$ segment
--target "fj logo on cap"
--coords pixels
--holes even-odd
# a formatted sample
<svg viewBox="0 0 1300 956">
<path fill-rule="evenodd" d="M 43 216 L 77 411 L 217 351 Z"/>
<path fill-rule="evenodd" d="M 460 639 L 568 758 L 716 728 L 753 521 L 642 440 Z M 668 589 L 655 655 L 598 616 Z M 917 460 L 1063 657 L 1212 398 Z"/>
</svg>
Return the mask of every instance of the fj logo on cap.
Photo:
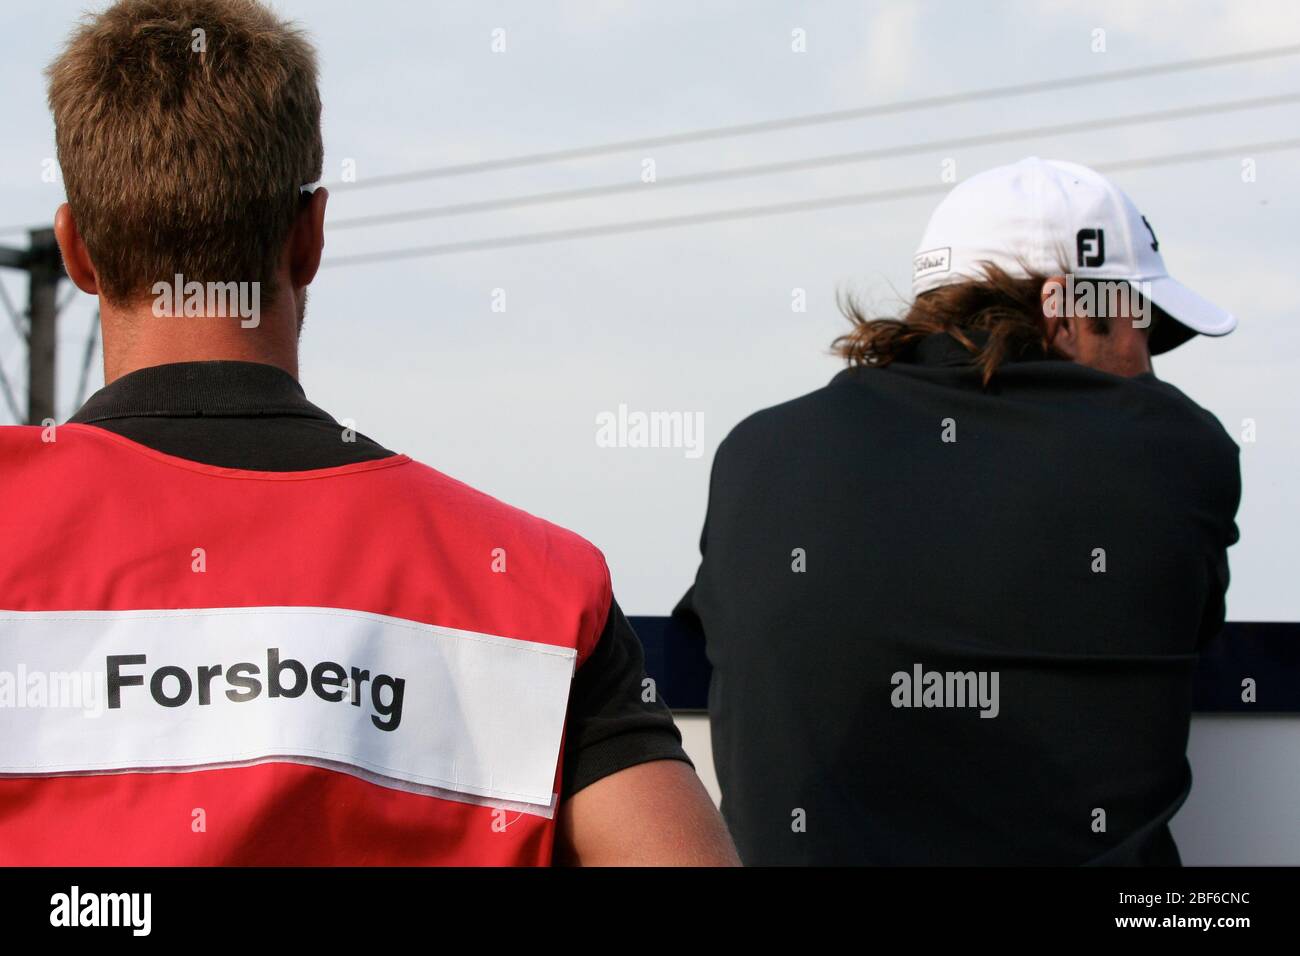
<svg viewBox="0 0 1300 956">
<path fill-rule="evenodd" d="M 1154 251 L 1159 251 L 1159 243 L 1152 227 L 1144 214 L 1141 218 L 1143 223 L 1150 235 L 1151 239 L 1150 247 Z"/>
<path fill-rule="evenodd" d="M 1097 228 L 1085 228 L 1078 230 L 1076 244 L 1078 266 L 1083 267 L 1097 267 L 1102 265 L 1105 260 L 1104 230 Z"/>
<path fill-rule="evenodd" d="M 913 262 L 913 276 L 914 280 L 933 273 L 947 272 L 950 268 L 951 249 L 948 247 L 928 250 L 915 254 Z"/>
</svg>

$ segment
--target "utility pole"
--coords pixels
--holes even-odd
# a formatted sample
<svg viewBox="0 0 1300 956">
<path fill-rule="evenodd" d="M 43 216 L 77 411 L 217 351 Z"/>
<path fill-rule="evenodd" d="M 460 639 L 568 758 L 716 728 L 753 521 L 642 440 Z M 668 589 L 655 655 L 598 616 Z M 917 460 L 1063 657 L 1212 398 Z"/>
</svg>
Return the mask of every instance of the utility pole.
<svg viewBox="0 0 1300 956">
<path fill-rule="evenodd" d="M 39 426 L 48 420 L 56 420 L 55 397 L 56 352 L 57 294 L 59 283 L 65 273 L 52 228 L 29 230 L 29 248 L 21 249 L 0 247 L 0 266 L 25 271 L 30 282 L 26 325 L 15 315 L 15 322 L 26 340 L 28 351 L 28 387 L 26 424 Z"/>
<path fill-rule="evenodd" d="M 27 423 L 35 426 L 56 418 L 55 403 L 57 297 L 58 285 L 64 273 L 62 262 L 52 229 L 41 229 L 30 232 L 29 289 L 28 379 Z"/>
</svg>

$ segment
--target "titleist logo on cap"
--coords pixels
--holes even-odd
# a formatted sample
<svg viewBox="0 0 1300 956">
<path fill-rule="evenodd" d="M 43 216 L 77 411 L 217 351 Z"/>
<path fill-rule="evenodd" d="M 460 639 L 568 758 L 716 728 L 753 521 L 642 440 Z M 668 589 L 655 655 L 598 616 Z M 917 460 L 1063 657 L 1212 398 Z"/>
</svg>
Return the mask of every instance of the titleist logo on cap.
<svg viewBox="0 0 1300 956">
<path fill-rule="evenodd" d="M 951 249 L 948 247 L 937 249 L 928 250 L 915 254 L 913 261 L 913 280 L 917 279 L 930 274 L 950 271 Z"/>
</svg>

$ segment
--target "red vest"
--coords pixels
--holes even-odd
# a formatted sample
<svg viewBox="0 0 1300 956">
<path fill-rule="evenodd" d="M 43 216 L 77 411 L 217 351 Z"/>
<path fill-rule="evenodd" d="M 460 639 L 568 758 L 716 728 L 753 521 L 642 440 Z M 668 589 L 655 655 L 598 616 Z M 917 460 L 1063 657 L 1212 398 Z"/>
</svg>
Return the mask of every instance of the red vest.
<svg viewBox="0 0 1300 956">
<path fill-rule="evenodd" d="M 313 472 L 269 473 L 211 467 L 168 456 L 95 427 L 67 424 L 50 434 L 32 426 L 0 428 L 0 865 L 345 864 L 547 864 L 551 859 L 560 752 L 571 677 L 597 642 L 612 598 L 602 554 L 588 542 L 402 456 Z"/>
</svg>

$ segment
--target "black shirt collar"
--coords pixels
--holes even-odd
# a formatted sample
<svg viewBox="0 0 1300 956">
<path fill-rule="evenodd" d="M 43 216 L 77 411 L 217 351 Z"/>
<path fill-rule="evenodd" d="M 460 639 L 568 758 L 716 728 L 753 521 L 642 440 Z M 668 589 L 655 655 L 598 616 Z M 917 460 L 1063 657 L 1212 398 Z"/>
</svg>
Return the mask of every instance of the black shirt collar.
<svg viewBox="0 0 1300 956">
<path fill-rule="evenodd" d="M 933 372 L 945 380 L 979 385 L 980 379 L 974 363 L 975 355 L 964 345 L 948 333 L 942 332 L 928 335 L 907 347 L 885 368 L 897 371 L 948 369 L 952 372 Z M 1043 349 L 1037 347 L 1025 350 L 1019 355 L 1007 356 L 1006 365 L 1020 362 L 1047 361 L 1070 366 Z M 840 371 L 832 380 L 852 380 L 866 372 L 876 370 L 876 366 L 853 365 Z M 987 340 L 988 333 L 982 330 L 970 330 L 965 333 L 970 341 L 981 347 Z"/>
<path fill-rule="evenodd" d="M 300 384 L 287 371 L 271 365 L 238 361 L 204 361 L 167 364 L 140 369 L 123 376 L 96 392 L 69 420 L 74 423 L 90 424 L 111 419 L 145 417 L 231 417 L 292 416 L 334 421 L 328 414 L 308 401 Z"/>
<path fill-rule="evenodd" d="M 935 333 L 922 338 L 896 360 L 914 365 L 948 367 L 972 365 L 975 357 L 967 347 L 948 333 Z M 1036 361 L 1050 360 L 1054 357 L 1039 346 L 1023 349 L 1019 354 L 1007 356 L 1005 362 Z M 966 337 L 977 346 L 981 347 L 988 341 L 988 332 L 981 330 L 970 330 L 965 332 Z"/>
<path fill-rule="evenodd" d="M 915 365 L 948 367 L 972 365 L 974 354 L 955 338 L 947 333 L 936 333 L 919 340 L 897 360 Z M 981 345 L 983 336 L 970 339 L 977 345 Z"/>
</svg>

